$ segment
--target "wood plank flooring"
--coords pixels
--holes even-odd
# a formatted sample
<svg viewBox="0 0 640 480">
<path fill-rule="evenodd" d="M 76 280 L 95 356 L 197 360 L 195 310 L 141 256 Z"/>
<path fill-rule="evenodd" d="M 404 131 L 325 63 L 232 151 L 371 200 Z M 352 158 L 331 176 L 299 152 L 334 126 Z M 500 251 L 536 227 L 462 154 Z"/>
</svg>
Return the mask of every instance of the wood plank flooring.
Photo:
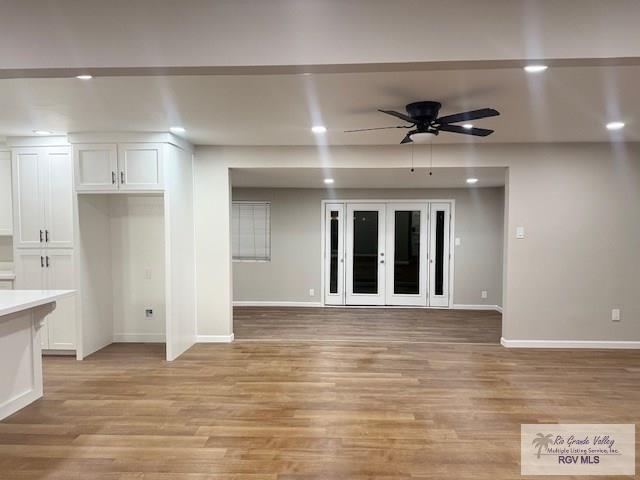
<svg viewBox="0 0 640 480">
<path fill-rule="evenodd" d="M 519 478 L 520 424 L 542 422 L 596 423 L 638 423 L 640 418 L 640 351 L 615 350 L 509 350 L 497 345 L 393 342 L 283 341 L 239 341 L 232 344 L 198 344 L 175 362 L 165 363 L 163 345 L 113 344 L 82 362 L 62 357 L 44 358 L 45 397 L 0 423 L 0 478 L 10 480 L 217 480 L 512 479 Z"/>
<path fill-rule="evenodd" d="M 284 340 L 325 341 L 329 340 L 358 342 L 381 341 L 428 343 L 434 342 L 455 343 L 486 343 L 499 344 L 501 335 L 501 314 L 493 311 L 442 310 L 411 308 L 297 308 L 257 307 L 234 307 L 234 333 L 237 340 L 279 341 Z"/>
</svg>

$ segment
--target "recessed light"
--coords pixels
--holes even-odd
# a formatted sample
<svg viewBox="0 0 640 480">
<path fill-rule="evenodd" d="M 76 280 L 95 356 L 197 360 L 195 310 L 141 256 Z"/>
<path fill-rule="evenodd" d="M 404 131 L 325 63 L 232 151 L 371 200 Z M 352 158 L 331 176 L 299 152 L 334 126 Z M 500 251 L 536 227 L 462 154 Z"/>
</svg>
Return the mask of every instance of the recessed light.
<svg viewBox="0 0 640 480">
<path fill-rule="evenodd" d="M 76 78 L 82 80 L 89 80 L 93 78 L 93 76 L 88 74 L 83 74 L 81 75 L 77 75 Z"/>
<path fill-rule="evenodd" d="M 170 126 L 170 131 L 173 133 L 179 134 L 184 133 L 186 132 L 185 128 L 177 126 L 172 126 L 171 128 Z"/>
<path fill-rule="evenodd" d="M 334 179 L 332 178 L 325 178 L 324 181 L 325 184 L 332 184 L 334 183 Z"/>
<path fill-rule="evenodd" d="M 474 184 L 478 182 L 478 179 L 476 178 L 467 178 L 466 181 L 466 183 L 470 184 Z"/>
<path fill-rule="evenodd" d="M 33 133 L 37 135 L 51 135 L 52 133 L 51 131 L 41 130 L 34 130 Z"/>
<path fill-rule="evenodd" d="M 467 123 L 468 124 L 463 124 L 462 127 L 466 129 L 472 129 L 474 127 L 473 124 Z"/>
<path fill-rule="evenodd" d="M 528 73 L 539 73 L 544 71 L 548 69 L 548 66 L 539 64 L 536 64 L 532 65 L 528 65 L 524 67 L 524 70 Z"/>
<path fill-rule="evenodd" d="M 321 134 L 326 132 L 327 130 L 328 129 L 324 126 L 320 125 L 316 125 L 311 128 L 312 132 L 316 134 Z"/>
<path fill-rule="evenodd" d="M 620 121 L 616 121 L 614 122 L 610 122 L 606 124 L 606 128 L 609 130 L 619 130 L 625 127 L 625 123 Z"/>
</svg>

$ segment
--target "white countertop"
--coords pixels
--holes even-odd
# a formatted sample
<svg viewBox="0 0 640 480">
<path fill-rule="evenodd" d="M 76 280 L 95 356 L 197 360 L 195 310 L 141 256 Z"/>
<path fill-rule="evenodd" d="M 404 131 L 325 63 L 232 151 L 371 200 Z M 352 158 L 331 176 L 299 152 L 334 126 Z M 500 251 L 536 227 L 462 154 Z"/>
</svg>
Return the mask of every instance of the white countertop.
<svg viewBox="0 0 640 480">
<path fill-rule="evenodd" d="M 50 303 L 62 298 L 76 294 L 74 290 L 0 290 L 0 317 L 6 315 Z"/>
<path fill-rule="evenodd" d="M 15 279 L 15 275 L 14 272 L 7 270 L 0 270 L 0 280 L 13 280 Z"/>
</svg>

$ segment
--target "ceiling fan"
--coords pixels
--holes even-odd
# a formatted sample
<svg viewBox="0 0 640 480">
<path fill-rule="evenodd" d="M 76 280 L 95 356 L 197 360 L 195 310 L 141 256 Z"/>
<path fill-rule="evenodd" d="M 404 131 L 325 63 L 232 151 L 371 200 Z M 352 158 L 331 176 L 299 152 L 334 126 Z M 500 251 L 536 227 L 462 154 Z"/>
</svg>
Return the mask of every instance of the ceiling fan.
<svg viewBox="0 0 640 480">
<path fill-rule="evenodd" d="M 406 105 L 406 114 L 390 110 L 377 110 L 383 113 L 396 117 L 410 124 L 398 126 L 348 130 L 344 133 L 399 128 L 407 129 L 416 127 L 408 132 L 400 143 L 426 143 L 442 131 L 454 133 L 484 137 L 492 134 L 495 130 L 474 127 L 470 125 L 455 125 L 455 123 L 480 119 L 500 115 L 495 109 L 487 108 L 438 117 L 441 103 L 433 101 L 419 101 Z"/>
</svg>

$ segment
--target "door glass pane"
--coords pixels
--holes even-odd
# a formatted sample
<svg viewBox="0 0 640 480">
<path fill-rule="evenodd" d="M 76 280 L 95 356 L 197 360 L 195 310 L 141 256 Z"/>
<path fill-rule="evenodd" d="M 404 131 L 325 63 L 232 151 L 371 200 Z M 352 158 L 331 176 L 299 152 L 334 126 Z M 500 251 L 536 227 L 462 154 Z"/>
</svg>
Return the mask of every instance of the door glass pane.
<svg viewBox="0 0 640 480">
<path fill-rule="evenodd" d="M 339 217 L 338 219 L 339 211 L 331 211 L 330 224 L 330 293 L 334 294 L 338 292 L 338 243 L 338 227 Z"/>
<path fill-rule="evenodd" d="M 394 270 L 394 294 L 419 294 L 419 270 L 420 260 L 419 256 L 420 246 L 420 211 L 395 211 L 395 217 Z"/>
<path fill-rule="evenodd" d="M 374 294 L 378 293 L 378 211 L 354 211 L 353 227 L 353 292 L 363 294 Z"/>
<path fill-rule="evenodd" d="M 436 211 L 436 219 L 435 260 L 435 295 L 443 295 L 444 260 L 444 235 L 445 213 L 444 211 Z"/>
</svg>

